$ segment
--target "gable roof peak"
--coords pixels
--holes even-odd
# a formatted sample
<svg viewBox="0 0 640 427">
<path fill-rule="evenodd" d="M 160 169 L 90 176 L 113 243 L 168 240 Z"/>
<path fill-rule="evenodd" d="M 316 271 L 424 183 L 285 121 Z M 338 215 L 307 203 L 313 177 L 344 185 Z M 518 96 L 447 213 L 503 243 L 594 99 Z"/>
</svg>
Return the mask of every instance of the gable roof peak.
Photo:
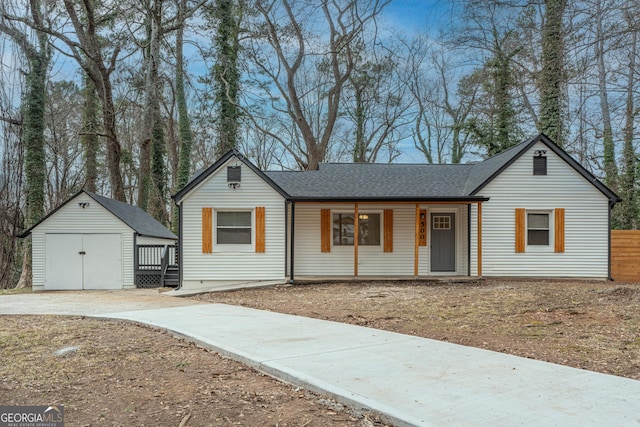
<svg viewBox="0 0 640 427">
<path fill-rule="evenodd" d="M 284 197 L 288 197 L 287 193 L 267 176 L 266 174 L 257 167 L 243 154 L 235 148 L 230 149 L 230 150 L 208 167 L 204 169 L 201 173 L 194 174 L 189 182 L 172 197 L 175 203 L 178 204 L 193 190 L 206 180 L 233 157 L 235 157 L 255 173 L 276 191 Z"/>
<path fill-rule="evenodd" d="M 33 229 L 52 216 L 69 203 L 78 198 L 81 194 L 85 194 L 129 227 L 139 235 L 153 237 L 176 240 L 179 239 L 172 232 L 146 212 L 138 207 L 84 190 L 80 190 L 64 202 L 19 236 L 19 237 L 24 238 L 31 234 Z"/>
<path fill-rule="evenodd" d="M 547 136 L 543 132 L 496 155 L 474 165 L 474 170 L 470 173 L 466 188 L 470 195 L 475 195 L 513 163 L 518 159 L 535 144 L 540 142 L 546 146 L 607 197 L 611 203 L 616 203 L 622 200 L 615 193 L 596 178 L 592 173 L 587 170 L 565 151 Z"/>
</svg>

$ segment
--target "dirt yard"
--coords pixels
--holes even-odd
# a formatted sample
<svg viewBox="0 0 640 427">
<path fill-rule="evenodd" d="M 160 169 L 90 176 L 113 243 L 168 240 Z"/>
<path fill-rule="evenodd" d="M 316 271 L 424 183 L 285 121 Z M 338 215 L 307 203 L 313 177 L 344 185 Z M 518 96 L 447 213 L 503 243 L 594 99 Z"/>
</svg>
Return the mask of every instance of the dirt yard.
<svg viewBox="0 0 640 427">
<path fill-rule="evenodd" d="M 534 281 L 486 280 L 478 283 L 440 284 L 427 282 L 367 283 L 336 283 L 260 288 L 230 292 L 197 295 L 198 300 L 232 304 L 353 324 L 456 343 L 640 380 L 640 285 L 608 282 Z"/>
<path fill-rule="evenodd" d="M 38 405 L 61 404 L 65 406 L 65 425 L 70 427 L 109 426 L 199 427 L 204 426 L 342 426 L 363 427 L 384 426 L 376 418 L 367 414 L 355 413 L 328 399 L 286 385 L 243 365 L 164 333 L 146 327 L 123 322 L 76 317 L 36 316 L 0 316 L 0 405 Z"/>
<path fill-rule="evenodd" d="M 29 316 L 1 316 L 0 324 L 0 405 L 64 404 L 68 426 L 368 426 L 384 426 L 382 422 L 371 415 L 355 413 L 325 398 L 288 386 L 247 367 L 165 333 L 130 323 L 74 317 Z M 488 349 L 636 379 L 640 379 L 640 285 L 600 282 L 536 281 L 503 281 L 438 284 L 428 282 L 366 283 L 335 283 L 276 287 L 199 295 L 195 298 L 201 301 L 234 304 L 367 326 Z"/>
</svg>

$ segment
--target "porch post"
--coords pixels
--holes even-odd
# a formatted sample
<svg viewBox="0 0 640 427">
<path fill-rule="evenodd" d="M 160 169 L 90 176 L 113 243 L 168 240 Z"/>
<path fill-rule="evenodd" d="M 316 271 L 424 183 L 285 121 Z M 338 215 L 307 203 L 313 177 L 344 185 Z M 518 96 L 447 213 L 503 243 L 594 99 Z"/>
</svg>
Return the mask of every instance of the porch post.
<svg viewBox="0 0 640 427">
<path fill-rule="evenodd" d="M 291 227 L 290 236 L 290 255 L 289 268 L 290 276 L 289 283 L 293 284 L 295 280 L 294 277 L 294 272 L 295 250 L 295 202 L 291 202 L 291 212 L 290 229 Z M 286 265 L 285 266 L 285 273 L 286 271 Z M 286 250 L 285 252 L 285 258 L 286 256 Z M 286 259 L 284 263 L 286 264 Z"/>
<path fill-rule="evenodd" d="M 478 210 L 477 217 L 478 215 L 477 222 L 477 231 L 478 235 L 477 240 L 478 245 L 477 250 L 478 259 L 477 262 L 477 274 L 480 278 L 482 275 L 482 202 L 478 202 L 477 207 L 477 212 Z"/>
<path fill-rule="evenodd" d="M 359 206 L 357 202 L 354 205 L 354 278 L 357 278 L 358 274 L 358 255 L 359 225 Z"/>
</svg>

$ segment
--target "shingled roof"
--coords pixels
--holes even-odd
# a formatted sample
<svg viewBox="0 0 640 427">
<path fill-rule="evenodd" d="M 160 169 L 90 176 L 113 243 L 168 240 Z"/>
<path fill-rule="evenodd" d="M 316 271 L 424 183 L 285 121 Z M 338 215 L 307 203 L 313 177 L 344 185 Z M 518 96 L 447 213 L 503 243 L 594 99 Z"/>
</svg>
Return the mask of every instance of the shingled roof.
<svg viewBox="0 0 640 427">
<path fill-rule="evenodd" d="M 614 203 L 620 201 L 619 197 L 598 180 L 563 150 L 542 133 L 486 160 L 472 164 L 392 164 L 358 163 L 321 163 L 317 171 L 272 171 L 262 172 L 237 151 L 232 150 L 208 168 L 195 174 L 192 180 L 174 198 L 177 203 L 234 155 L 259 175 L 286 199 L 296 201 L 436 201 L 440 200 L 461 201 L 488 200 L 479 193 L 484 187 L 535 144 L 541 142 L 566 162 Z"/>
<path fill-rule="evenodd" d="M 140 235 L 150 237 L 156 237 L 160 238 L 173 239 L 177 240 L 177 236 L 143 210 L 141 208 L 93 193 L 86 191 L 84 192 Z"/>
<path fill-rule="evenodd" d="M 80 194 L 85 193 L 141 236 L 154 237 L 167 239 L 178 240 L 177 236 L 143 210 L 138 207 L 93 193 L 85 190 L 81 190 L 43 218 L 39 222 L 19 236 L 23 238 L 28 236 L 32 230 L 59 210 L 73 200 L 77 198 Z"/>
<path fill-rule="evenodd" d="M 294 172 L 266 172 L 266 174 L 294 200 L 390 200 L 434 200 L 469 199 L 469 195 L 465 193 L 465 185 L 473 165 L 408 164 L 330 163 L 321 163 L 318 171 Z"/>
</svg>

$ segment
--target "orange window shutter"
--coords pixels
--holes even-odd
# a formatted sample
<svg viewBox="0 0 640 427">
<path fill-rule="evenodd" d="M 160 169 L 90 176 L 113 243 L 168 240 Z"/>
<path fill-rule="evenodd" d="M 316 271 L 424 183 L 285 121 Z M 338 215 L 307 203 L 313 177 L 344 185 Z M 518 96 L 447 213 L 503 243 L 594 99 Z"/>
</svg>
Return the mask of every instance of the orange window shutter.
<svg viewBox="0 0 640 427">
<path fill-rule="evenodd" d="M 565 208 L 555 208 L 554 235 L 554 252 L 561 253 L 565 251 Z"/>
<path fill-rule="evenodd" d="M 516 208 L 515 213 L 515 253 L 525 253 L 526 237 L 526 214 L 524 208 Z"/>
<path fill-rule="evenodd" d="M 255 252 L 260 253 L 264 253 L 266 250 L 265 233 L 266 235 L 265 218 L 265 207 L 256 207 L 256 241 Z"/>
<path fill-rule="evenodd" d="M 331 229 L 332 231 L 331 222 L 331 211 L 328 209 L 321 209 L 321 225 L 321 252 L 326 253 L 330 252 L 331 244 Z"/>
<path fill-rule="evenodd" d="M 393 210 L 389 209 L 390 210 L 384 210 L 384 219 L 383 217 L 384 225 L 384 252 L 393 252 Z"/>
<path fill-rule="evenodd" d="M 202 253 L 212 253 L 212 242 L 213 232 L 212 227 L 213 223 L 212 218 L 212 208 L 202 208 Z"/>
</svg>

